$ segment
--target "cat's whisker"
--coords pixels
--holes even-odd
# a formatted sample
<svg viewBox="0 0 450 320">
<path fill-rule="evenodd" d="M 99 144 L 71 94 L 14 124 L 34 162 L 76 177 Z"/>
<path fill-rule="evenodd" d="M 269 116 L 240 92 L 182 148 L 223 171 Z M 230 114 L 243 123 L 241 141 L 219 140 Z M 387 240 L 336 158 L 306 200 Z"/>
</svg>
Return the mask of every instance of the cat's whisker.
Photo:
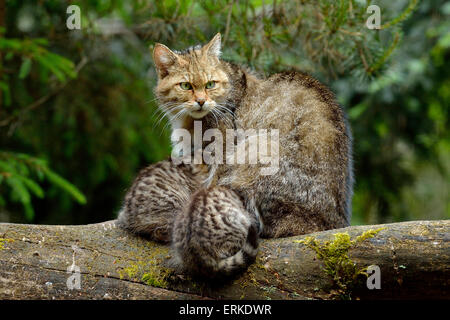
<svg viewBox="0 0 450 320">
<path fill-rule="evenodd" d="M 164 117 L 166 117 L 167 112 L 171 110 L 171 107 L 176 106 L 178 106 L 179 105 L 173 102 L 168 102 L 157 106 L 157 108 L 153 111 L 152 116 L 153 118 L 156 114 L 157 116 L 155 120 L 158 124 L 161 122 Z"/>
<path fill-rule="evenodd" d="M 232 110 L 221 104 L 217 104 L 216 106 L 220 109 L 226 111 L 232 115 L 234 117 L 235 117 L 234 112 Z"/>
<path fill-rule="evenodd" d="M 213 108 L 211 111 L 212 116 L 213 115 L 214 116 L 217 128 L 219 125 L 218 121 L 219 122 L 217 117 L 216 114 L 217 110 L 216 112 Z"/>
<path fill-rule="evenodd" d="M 165 118 L 167 120 L 165 121 L 170 121 L 170 115 L 167 113 L 163 113 L 161 117 L 159 117 L 159 119 L 155 125 L 155 127 L 157 127 L 162 123 Z"/>
<path fill-rule="evenodd" d="M 180 105 L 172 109 L 180 109 L 174 116 L 170 117 L 169 121 L 166 123 L 161 131 L 160 135 L 167 129 L 169 125 L 170 125 L 175 121 L 177 120 L 189 110 L 185 109 L 183 105 Z"/>
<path fill-rule="evenodd" d="M 219 107 L 216 111 L 219 116 L 221 120 L 223 120 L 226 125 L 232 128 L 234 127 L 234 124 L 232 120 L 228 116 L 228 114 L 224 113 Z"/>
<path fill-rule="evenodd" d="M 217 105 L 218 108 L 218 112 L 219 110 L 222 116 L 223 114 L 223 118 L 226 118 L 229 125 L 234 128 L 234 124 L 235 116 L 233 112 L 229 109 L 221 105 Z M 231 116 L 231 119 L 229 119 L 229 116 Z"/>
<path fill-rule="evenodd" d="M 182 109 L 175 114 L 175 115 L 170 118 L 170 122 L 169 120 L 164 126 L 160 133 L 160 136 L 169 126 L 170 124 L 171 126 L 173 122 L 177 120 L 188 111 L 186 109 Z"/>
<path fill-rule="evenodd" d="M 166 112 L 163 110 L 157 109 L 159 113 L 156 118 L 155 121 L 158 125 L 162 120 L 163 118 L 167 116 Z"/>
<path fill-rule="evenodd" d="M 167 110 L 162 110 L 162 115 L 158 117 L 159 119 L 156 124 L 155 126 L 158 127 L 165 117 L 169 124 L 170 120 L 171 122 L 171 117 L 169 113 L 169 111 L 175 111 L 181 108 L 183 108 L 183 105 L 175 104 L 176 103 L 171 103 L 171 105 L 165 107 L 168 107 Z M 164 126 L 163 130 L 167 127 L 165 126 Z M 168 105 L 169 103 L 165 104 Z"/>
<path fill-rule="evenodd" d="M 158 113 L 164 113 L 168 111 L 164 109 L 167 107 L 169 107 L 174 104 L 173 102 L 169 102 L 161 105 L 158 105 L 156 109 L 153 111 L 152 116 L 153 117 Z M 162 115 L 158 115 L 158 119 L 160 116 Z"/>
<path fill-rule="evenodd" d="M 147 104 L 148 104 L 157 100 L 159 98 L 156 97 L 154 98 L 149 100 L 144 103 Z"/>
</svg>

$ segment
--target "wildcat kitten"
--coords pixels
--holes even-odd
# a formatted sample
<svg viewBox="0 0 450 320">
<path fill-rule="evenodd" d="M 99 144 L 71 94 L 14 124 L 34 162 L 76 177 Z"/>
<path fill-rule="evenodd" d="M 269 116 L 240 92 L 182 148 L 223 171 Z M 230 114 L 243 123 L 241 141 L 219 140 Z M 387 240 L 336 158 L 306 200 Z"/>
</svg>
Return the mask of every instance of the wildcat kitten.
<svg viewBox="0 0 450 320">
<path fill-rule="evenodd" d="M 273 175 L 260 175 L 261 164 L 177 165 L 170 161 L 164 161 L 143 170 L 127 194 L 118 222 L 120 226 L 133 232 L 148 235 L 152 239 L 172 243 L 175 264 L 183 271 L 212 276 L 231 273 L 247 266 L 256 256 L 258 237 L 283 237 L 348 226 L 351 218 L 351 201 L 353 185 L 351 135 L 343 110 L 338 106 L 330 90 L 309 75 L 292 71 L 273 75 L 266 79 L 259 78 L 247 69 L 220 59 L 221 39 L 218 33 L 207 45 L 190 48 L 182 52 L 172 51 L 161 43 L 155 46 L 153 56 L 158 74 L 158 84 L 155 90 L 160 106 L 170 118 L 173 129 L 182 128 L 192 131 L 194 120 L 201 121 L 203 130 L 216 127 L 225 134 L 225 129 L 279 129 L 279 170 Z"/>
</svg>

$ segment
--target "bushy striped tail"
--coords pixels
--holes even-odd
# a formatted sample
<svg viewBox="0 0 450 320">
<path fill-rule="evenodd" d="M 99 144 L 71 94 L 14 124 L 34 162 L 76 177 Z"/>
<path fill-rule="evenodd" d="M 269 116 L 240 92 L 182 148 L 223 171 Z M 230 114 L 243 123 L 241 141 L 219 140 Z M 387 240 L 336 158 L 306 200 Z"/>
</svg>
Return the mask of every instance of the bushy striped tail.
<svg viewBox="0 0 450 320">
<path fill-rule="evenodd" d="M 259 233 L 262 225 L 258 215 L 247 210 L 241 196 L 231 189 L 219 186 L 215 186 L 207 189 L 202 189 L 196 192 L 192 197 L 190 205 L 179 215 L 175 219 L 172 236 L 172 245 L 174 253 L 173 263 L 182 272 L 213 278 L 230 275 L 242 270 L 254 261 L 257 253 Z"/>
<path fill-rule="evenodd" d="M 217 265 L 219 273 L 230 274 L 246 268 L 255 261 L 256 256 L 258 251 L 258 240 L 259 238 L 257 230 L 255 226 L 251 225 L 248 231 L 248 234 L 245 242 L 241 250 L 240 250 L 234 255 L 219 261 Z"/>
<path fill-rule="evenodd" d="M 256 227 L 252 225 L 249 227 L 247 236 L 243 246 L 238 252 L 231 256 L 220 260 L 214 259 L 211 255 L 206 256 L 200 253 L 194 248 L 185 243 L 181 246 L 174 248 L 175 252 L 176 253 L 171 262 L 171 267 L 173 267 L 184 273 L 188 273 L 192 275 L 208 278 L 218 278 L 230 276 L 246 269 L 249 265 L 253 263 L 256 257 L 258 250 L 259 235 Z"/>
</svg>

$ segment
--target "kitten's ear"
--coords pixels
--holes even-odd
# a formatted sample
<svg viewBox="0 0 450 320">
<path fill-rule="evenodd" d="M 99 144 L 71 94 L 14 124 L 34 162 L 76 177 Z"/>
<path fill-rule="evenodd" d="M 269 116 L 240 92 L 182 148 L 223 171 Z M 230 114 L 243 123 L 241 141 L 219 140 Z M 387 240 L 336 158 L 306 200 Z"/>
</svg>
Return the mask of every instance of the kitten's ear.
<svg viewBox="0 0 450 320">
<path fill-rule="evenodd" d="M 158 72 L 161 78 L 165 77 L 168 73 L 168 68 L 174 64 L 178 61 L 179 57 L 167 47 L 165 45 L 158 43 L 156 43 L 153 52 L 153 59 Z"/>
<path fill-rule="evenodd" d="M 210 42 L 203 47 L 204 52 L 206 52 L 206 53 L 216 57 L 219 58 L 221 54 L 221 34 L 219 33 L 217 33 Z"/>
</svg>

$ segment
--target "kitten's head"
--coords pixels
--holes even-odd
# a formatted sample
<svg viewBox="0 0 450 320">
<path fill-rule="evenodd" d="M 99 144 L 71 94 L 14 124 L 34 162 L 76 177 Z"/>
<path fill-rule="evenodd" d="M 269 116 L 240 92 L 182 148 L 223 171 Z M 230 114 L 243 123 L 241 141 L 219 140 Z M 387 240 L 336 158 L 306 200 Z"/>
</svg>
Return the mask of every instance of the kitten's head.
<svg viewBox="0 0 450 320">
<path fill-rule="evenodd" d="M 223 70 L 219 59 L 221 48 L 221 37 L 219 33 L 207 44 L 202 47 L 198 46 L 190 48 L 183 52 L 173 51 L 161 44 L 157 43 L 154 48 L 153 55 L 154 62 L 158 73 L 158 84 L 155 90 L 157 96 L 161 103 L 161 107 L 174 118 L 179 118 L 183 116 L 189 116 L 196 120 L 205 117 L 209 112 L 218 113 L 222 110 L 230 89 L 230 84 L 227 75 Z"/>
</svg>

